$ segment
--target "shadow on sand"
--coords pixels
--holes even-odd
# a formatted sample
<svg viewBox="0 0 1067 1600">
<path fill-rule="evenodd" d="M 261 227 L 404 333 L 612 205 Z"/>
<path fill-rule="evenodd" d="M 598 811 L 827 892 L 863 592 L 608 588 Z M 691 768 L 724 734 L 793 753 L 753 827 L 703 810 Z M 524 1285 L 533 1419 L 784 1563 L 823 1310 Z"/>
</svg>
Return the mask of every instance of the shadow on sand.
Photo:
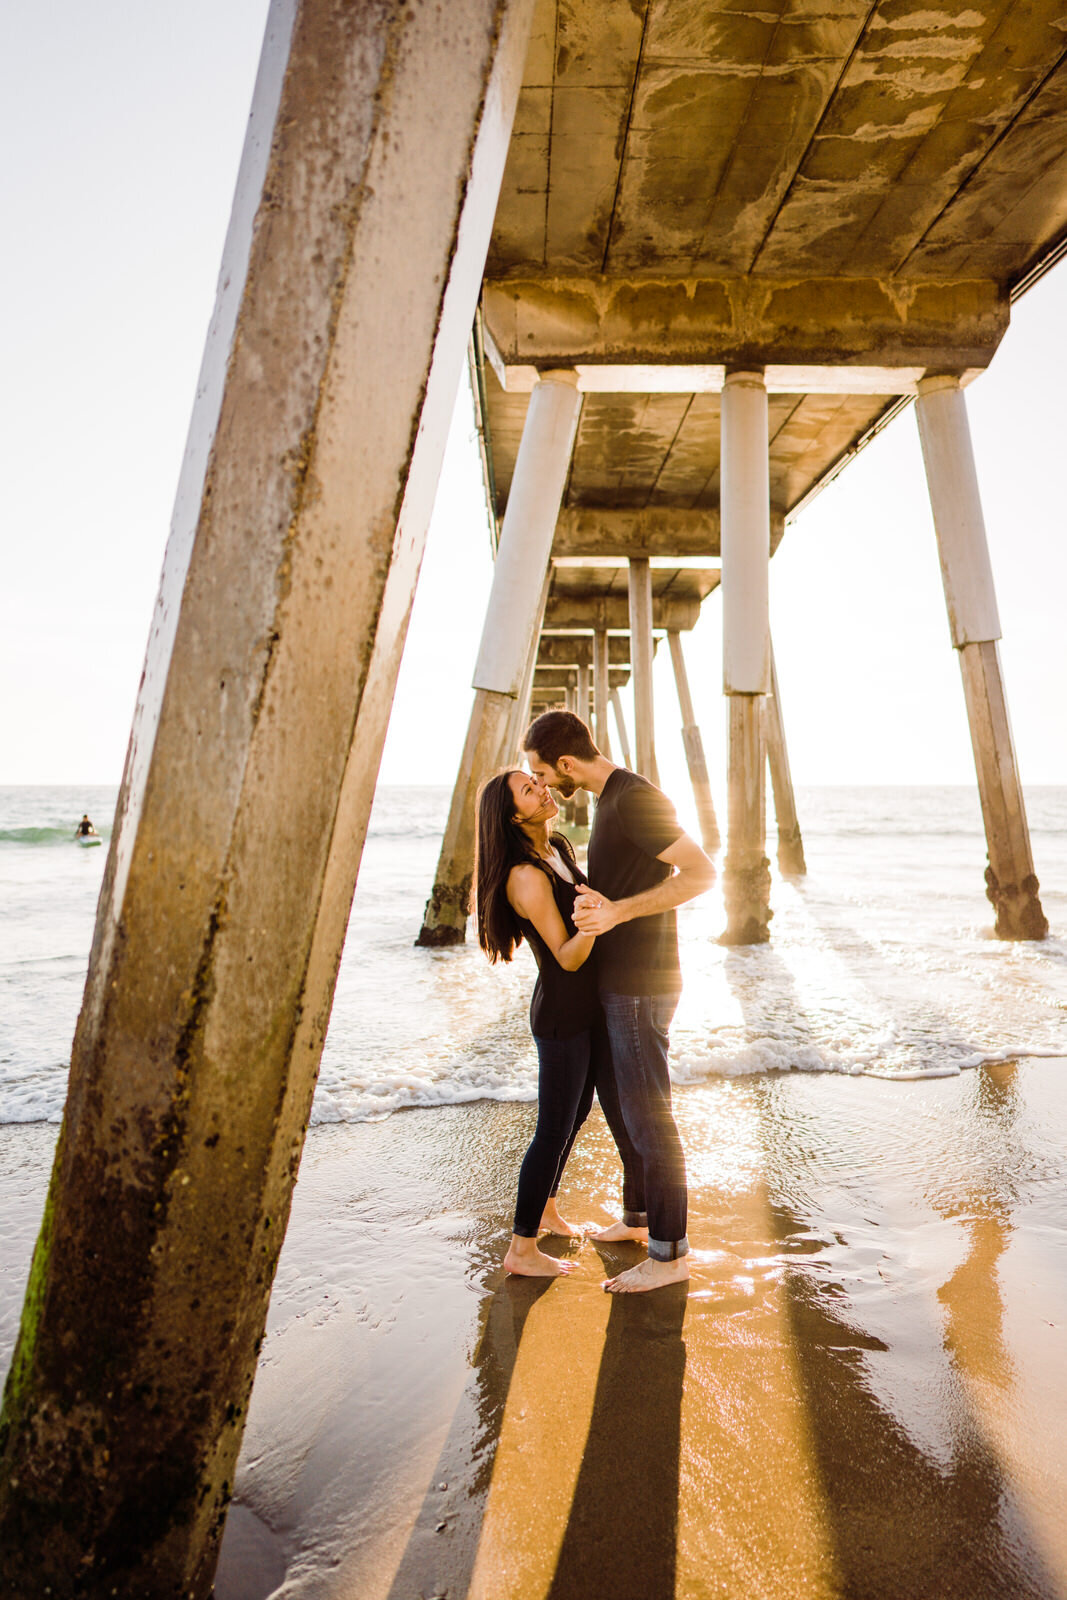
<svg viewBox="0 0 1067 1600">
<path fill-rule="evenodd" d="M 583 1600 L 601 1594 L 621 1600 L 674 1600 L 677 1538 L 681 1408 L 687 1351 L 682 1336 L 689 1285 L 681 1283 L 648 1295 L 613 1295 L 588 1437 L 554 1579 L 547 1600 Z"/>
<path fill-rule="evenodd" d="M 1012 1236 L 1010 1217 L 978 1175 L 955 1218 L 967 1207 L 968 1256 L 943 1284 L 938 1297 L 945 1310 L 946 1392 L 929 1398 L 931 1406 L 951 1418 L 949 1459 L 925 1450 L 874 1394 L 866 1365 L 888 1349 L 880 1340 L 864 1332 L 843 1288 L 797 1265 L 783 1276 L 785 1304 L 841 1598 L 847 1600 L 1062 1600 L 1062 1588 L 1048 1569 L 1033 1531 L 967 1394 L 965 1365 L 978 1366 L 985 1351 L 987 1372 L 999 1385 L 1010 1381 L 1010 1365 L 1002 1344 L 1003 1310 L 996 1267 Z M 983 1111 L 1001 1121 L 1004 1138 L 1010 1142 L 1013 1112 L 1010 1086 L 989 1081 L 982 1083 Z M 820 1225 L 824 1219 L 799 1216 L 779 1203 L 771 1206 L 772 1227 L 782 1243 Z"/>
<path fill-rule="evenodd" d="M 591 1420 L 551 1586 L 529 1600 L 585 1600 L 602 1593 L 616 1600 L 674 1600 L 680 1454 L 680 1422 L 686 1355 L 682 1334 L 688 1286 L 683 1283 L 654 1295 L 613 1297 L 601 1351 Z M 458 1409 L 419 1516 L 389 1592 L 389 1600 L 407 1600 L 418 1594 L 463 1600 L 471 1586 L 505 1410 L 527 1319 L 552 1282 L 508 1277 L 489 1301 L 472 1381 Z M 551 1409 L 551 1385 L 568 1381 L 560 1372 L 545 1374 L 544 1404 Z M 607 1270 L 619 1271 L 619 1259 L 604 1251 Z M 542 1470 L 552 1474 L 554 1462 L 546 1457 Z"/>
</svg>

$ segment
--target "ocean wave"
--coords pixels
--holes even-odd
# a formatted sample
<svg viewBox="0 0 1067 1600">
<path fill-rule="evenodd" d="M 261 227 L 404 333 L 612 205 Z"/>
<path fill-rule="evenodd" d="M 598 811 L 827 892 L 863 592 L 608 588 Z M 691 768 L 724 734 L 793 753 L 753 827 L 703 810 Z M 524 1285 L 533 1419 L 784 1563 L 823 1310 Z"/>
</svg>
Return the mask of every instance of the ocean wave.
<svg viewBox="0 0 1067 1600">
<path fill-rule="evenodd" d="M 75 839 L 73 824 L 63 827 L 31 826 L 0 829 L 0 843 L 13 843 L 27 845 L 44 845 L 48 846 L 66 843 L 73 843 Z M 100 837 L 105 840 L 111 830 L 101 830 Z"/>
<path fill-rule="evenodd" d="M 673 1085 L 681 1091 L 716 1078 L 735 1078 L 777 1073 L 825 1073 L 903 1082 L 951 1077 L 983 1066 L 1027 1058 L 1055 1059 L 1065 1054 L 1065 1047 L 1025 1044 L 995 1049 L 945 1046 L 939 1057 L 920 1061 L 836 1051 L 815 1046 L 796 1046 L 768 1036 L 704 1051 L 681 1052 L 671 1057 L 670 1074 Z M 537 1067 L 513 1060 L 507 1068 L 497 1068 L 484 1061 L 468 1063 L 451 1072 L 437 1075 L 416 1069 L 395 1071 L 367 1081 L 341 1082 L 325 1073 L 318 1083 L 310 1120 L 312 1125 L 358 1123 L 383 1120 L 398 1111 L 458 1105 L 485 1100 L 507 1103 L 534 1103 L 537 1097 Z M 61 1069 L 45 1074 L 35 1073 L 0 1087 L 0 1124 L 58 1123 L 62 1117 L 67 1073 Z"/>
<path fill-rule="evenodd" d="M 686 1052 L 670 1058 L 671 1081 L 680 1087 L 703 1082 L 716 1077 L 730 1078 L 780 1072 L 832 1073 L 902 1082 L 958 1076 L 964 1071 L 1026 1057 L 1057 1058 L 1065 1053 L 1064 1047 L 1022 1044 L 993 1049 L 943 1043 L 935 1053 L 903 1050 L 883 1052 L 876 1049 L 865 1051 L 841 1051 L 809 1045 L 799 1046 L 770 1037 L 739 1044 L 729 1044 L 703 1052 Z"/>
</svg>

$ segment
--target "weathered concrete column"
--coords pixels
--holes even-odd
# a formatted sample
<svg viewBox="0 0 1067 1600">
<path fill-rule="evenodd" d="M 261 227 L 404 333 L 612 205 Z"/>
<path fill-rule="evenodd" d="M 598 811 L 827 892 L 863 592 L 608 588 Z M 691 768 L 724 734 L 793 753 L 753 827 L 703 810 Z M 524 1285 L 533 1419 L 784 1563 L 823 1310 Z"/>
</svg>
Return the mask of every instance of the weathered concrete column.
<svg viewBox="0 0 1067 1600">
<path fill-rule="evenodd" d="M 584 663 L 579 663 L 577 670 L 577 693 L 578 715 L 591 727 L 592 719 L 591 688 L 591 674 L 590 667 Z"/>
<path fill-rule="evenodd" d="M 720 847 L 721 839 L 713 802 L 702 739 L 696 720 L 685 664 L 680 632 L 672 630 L 667 634 L 682 720 L 682 738 L 700 826 L 703 846 L 707 854 L 714 854 Z"/>
<path fill-rule="evenodd" d="M 770 543 L 767 393 L 762 372 L 740 371 L 727 374 L 721 397 L 721 533 L 724 624 L 724 692 L 729 696 L 727 850 L 723 878 L 727 923 L 722 942 L 734 944 L 765 942 L 769 936 L 770 873 L 765 850 L 764 732 L 763 701 L 769 687 L 768 574 Z"/>
<path fill-rule="evenodd" d="M 628 769 L 633 770 L 632 754 L 619 690 L 615 688 L 610 690 L 609 698 L 615 717 L 623 764 Z"/>
<path fill-rule="evenodd" d="M 1001 631 L 964 396 L 958 378 L 939 375 L 919 381 L 917 416 L 938 545 L 952 640 L 959 655 L 988 848 L 987 894 L 996 911 L 995 934 L 1004 939 L 1042 939 L 1048 931 L 1033 865 L 1023 793 L 1016 762 L 997 643 Z"/>
<path fill-rule="evenodd" d="M 774 654 L 770 645 L 771 692 L 765 699 L 765 737 L 778 832 L 777 858 L 781 872 L 786 875 L 806 875 L 806 864 L 787 752 Z"/>
<path fill-rule="evenodd" d="M 593 654 L 593 731 L 594 741 L 601 752 L 607 759 L 611 760 L 611 743 L 608 722 L 608 709 L 610 701 L 610 661 L 607 629 L 597 629 L 594 635 Z"/>
<path fill-rule="evenodd" d="M 580 663 L 577 670 L 576 704 L 578 716 L 590 726 L 591 720 L 591 673 L 588 665 Z M 589 793 L 583 789 L 577 791 L 574 797 L 574 819 L 577 826 L 582 828 L 589 826 Z"/>
<path fill-rule="evenodd" d="M 652 595 L 650 563 L 648 558 L 630 558 L 628 565 L 629 577 L 629 605 L 635 720 L 636 771 L 655 782 L 653 681 Z"/>
<path fill-rule="evenodd" d="M 543 584 L 536 625 L 531 639 L 522 687 L 515 701 L 508 729 L 506 750 L 503 760 L 520 763 L 522 755 L 522 742 L 525 731 L 529 724 L 533 685 L 537 662 L 540 635 L 551 579 L 551 571 L 546 571 Z"/>
<path fill-rule="evenodd" d="M 526 1 L 457 0 L 445 10 L 418 5 L 340 6 L 329 0 L 275 0 L 271 10 L 105 874 L 59 1146 L 0 1423 L 0 1539 L 5 1590 L 22 1595 L 204 1598 L 209 1595 L 278 1253 L 282 1244 L 433 492 L 474 313 L 523 66 L 531 13 Z"/>
<path fill-rule="evenodd" d="M 528 654 L 540 624 L 539 605 L 550 560 L 553 535 L 566 480 L 580 405 L 576 372 L 543 373 L 530 398 L 503 524 L 473 683 L 475 697 L 464 750 L 452 798 L 433 888 L 416 944 L 437 947 L 464 941 L 474 862 L 475 804 L 478 787 L 502 762 L 513 705 L 521 690 Z"/>
</svg>

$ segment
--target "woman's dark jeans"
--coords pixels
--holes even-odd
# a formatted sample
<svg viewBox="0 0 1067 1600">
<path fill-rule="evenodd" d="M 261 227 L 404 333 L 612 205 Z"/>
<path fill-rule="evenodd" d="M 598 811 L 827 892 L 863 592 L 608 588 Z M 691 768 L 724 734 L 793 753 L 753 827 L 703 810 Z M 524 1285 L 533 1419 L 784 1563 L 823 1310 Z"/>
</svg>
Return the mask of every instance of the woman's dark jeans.
<svg viewBox="0 0 1067 1600">
<path fill-rule="evenodd" d="M 667 1065 L 670 1023 L 677 1003 L 673 996 L 635 996 L 601 992 L 601 997 L 609 1038 L 615 1082 L 625 1125 L 642 1164 L 647 1200 L 650 1259 L 673 1260 L 687 1254 L 687 1185 L 684 1155 L 672 1111 L 670 1082 Z"/>
<path fill-rule="evenodd" d="M 575 1139 L 590 1110 L 595 1090 L 622 1160 L 624 1172 L 624 1222 L 633 1227 L 646 1225 L 641 1161 L 628 1130 L 618 1100 L 606 1027 L 602 1020 L 593 1027 L 567 1039 L 535 1039 L 539 1062 L 538 1115 L 535 1133 L 520 1168 L 514 1230 L 516 1236 L 536 1238 L 545 1204 L 557 1194 L 564 1167 Z"/>
</svg>

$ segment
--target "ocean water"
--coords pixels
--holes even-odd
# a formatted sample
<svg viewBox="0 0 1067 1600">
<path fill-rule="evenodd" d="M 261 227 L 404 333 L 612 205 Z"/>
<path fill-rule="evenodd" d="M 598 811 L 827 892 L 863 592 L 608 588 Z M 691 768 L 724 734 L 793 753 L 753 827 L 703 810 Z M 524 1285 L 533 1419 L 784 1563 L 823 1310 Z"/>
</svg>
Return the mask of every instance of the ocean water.
<svg viewBox="0 0 1067 1600">
<path fill-rule="evenodd" d="M 710 1076 L 796 1071 L 906 1078 L 955 1074 L 986 1061 L 1024 1055 L 1067 1055 L 1067 789 L 1034 789 L 1027 794 L 1034 856 L 1052 936 L 1042 943 L 1009 945 L 992 938 L 992 912 L 984 896 L 985 849 L 976 795 L 966 788 L 803 789 L 797 794 L 809 870 L 806 878 L 773 881 L 773 943 L 761 948 L 727 949 L 716 942 L 725 920 L 717 890 L 679 912 L 685 990 L 672 1033 L 672 1071 L 679 1089 Z M 312 1115 L 316 1122 L 369 1120 L 412 1106 L 444 1105 L 479 1099 L 526 1100 L 536 1096 L 535 1059 L 526 1020 L 534 963 L 524 947 L 511 967 L 490 967 L 474 943 L 449 951 L 423 951 L 413 945 L 432 878 L 449 797 L 446 789 L 382 789 L 375 804 Z M 62 1115 L 69 1050 L 80 1002 L 115 798 L 114 789 L 0 788 L 0 1123 L 57 1122 Z M 86 809 L 104 836 L 105 847 L 85 850 L 73 843 L 74 824 Z"/>
</svg>

